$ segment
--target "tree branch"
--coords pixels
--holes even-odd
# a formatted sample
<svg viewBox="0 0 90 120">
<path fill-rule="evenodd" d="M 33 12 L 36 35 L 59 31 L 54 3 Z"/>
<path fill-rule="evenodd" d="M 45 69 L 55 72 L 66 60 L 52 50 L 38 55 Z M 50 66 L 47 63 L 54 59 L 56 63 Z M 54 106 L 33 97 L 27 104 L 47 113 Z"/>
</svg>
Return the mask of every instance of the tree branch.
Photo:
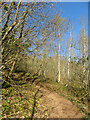
<svg viewBox="0 0 90 120">
<path fill-rule="evenodd" d="M 12 30 L 16 24 L 17 22 L 17 17 L 19 9 L 19 7 L 21 3 L 21 0 L 18 4 L 15 17 L 14 22 L 10 27 L 3 37 L 2 40 L 2 41 L 6 39 L 7 36 Z"/>
</svg>

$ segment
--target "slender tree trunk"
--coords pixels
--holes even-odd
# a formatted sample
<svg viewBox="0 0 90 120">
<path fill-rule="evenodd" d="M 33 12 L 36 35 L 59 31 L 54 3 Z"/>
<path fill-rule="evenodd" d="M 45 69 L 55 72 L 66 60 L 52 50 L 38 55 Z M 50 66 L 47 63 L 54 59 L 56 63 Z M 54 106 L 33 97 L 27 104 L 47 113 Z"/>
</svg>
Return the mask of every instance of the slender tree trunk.
<svg viewBox="0 0 90 120">
<path fill-rule="evenodd" d="M 69 49 L 69 53 L 68 66 L 68 81 L 69 83 L 70 75 L 70 57 L 71 45 L 71 31 L 70 34 L 70 42 Z"/>
<path fill-rule="evenodd" d="M 70 77 L 70 45 L 69 48 L 69 54 L 68 65 L 68 81 Z"/>
<path fill-rule="evenodd" d="M 60 79 L 61 77 L 60 73 L 61 75 L 60 70 L 60 31 L 59 34 L 59 44 L 58 57 L 58 82 L 59 82 L 62 80 Z"/>
<path fill-rule="evenodd" d="M 84 70 L 83 71 L 85 75 L 85 66 L 86 54 L 86 47 L 85 40 L 86 42 L 85 37 L 85 29 L 84 32 Z"/>
<path fill-rule="evenodd" d="M 85 28 L 84 30 L 84 64 L 83 68 L 84 80 L 83 81 L 85 84 L 86 86 L 86 83 L 87 77 L 85 73 L 86 69 L 85 67 L 86 65 L 86 45 L 85 32 Z"/>
</svg>

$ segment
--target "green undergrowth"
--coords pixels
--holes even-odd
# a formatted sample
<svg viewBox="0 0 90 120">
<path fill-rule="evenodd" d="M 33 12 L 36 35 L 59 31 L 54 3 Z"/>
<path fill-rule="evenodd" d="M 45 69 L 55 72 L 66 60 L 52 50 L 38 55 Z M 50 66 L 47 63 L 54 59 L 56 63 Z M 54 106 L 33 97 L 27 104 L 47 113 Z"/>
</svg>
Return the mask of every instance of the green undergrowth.
<svg viewBox="0 0 90 120">
<path fill-rule="evenodd" d="M 17 73 L 12 73 L 10 77 L 12 80 L 14 84 L 18 85 L 22 85 L 27 83 L 30 82 L 33 84 L 34 83 L 40 81 L 40 76 L 39 78 L 37 74 L 29 73 L 19 72 Z M 11 84 L 9 79 L 8 81 L 7 78 L 2 77 L 6 80 L 3 80 L 2 87 L 5 88 L 10 87 L 12 83 Z M 7 81 L 7 82 L 6 83 L 6 81 Z M 8 84 L 8 82 L 9 82 L 9 83 Z"/>
<path fill-rule="evenodd" d="M 22 98 L 17 92 L 17 90 L 16 92 L 14 87 L 14 89 L 11 87 L 10 87 L 6 89 L 2 89 L 3 98 L 2 103 L 2 117 L 4 118 L 8 117 L 12 118 L 10 117 L 14 117 L 18 116 L 16 117 L 26 116 L 25 110 L 26 111 L 28 115 L 28 110 L 29 110 L 31 114 L 33 106 L 34 100 L 34 94 L 36 91 L 36 89 L 32 86 L 31 85 L 32 93 L 30 89 L 28 93 L 26 89 L 28 88 L 25 88 L 25 85 L 22 85 L 21 89 L 19 85 L 18 88 L 19 86 L 19 91 L 22 95 Z"/>
<path fill-rule="evenodd" d="M 15 86 L 7 87 L 7 85 L 3 87 L 2 92 L 2 118 L 24 118 L 22 117 L 27 118 L 37 118 L 42 116 L 42 111 L 43 113 L 45 108 L 40 104 L 42 103 L 41 94 L 39 90 L 40 89 L 36 87 L 36 83 L 40 80 L 36 75 L 28 73 L 15 73 L 11 76 L 15 83 Z"/>
<path fill-rule="evenodd" d="M 83 119 L 84 118 L 89 118 L 88 102 L 88 93 L 89 92 L 85 91 L 85 89 L 77 87 L 76 88 L 72 86 L 69 85 L 67 86 L 60 83 L 49 81 L 45 81 L 44 83 L 43 81 L 41 85 L 44 87 L 45 87 L 51 91 L 55 91 L 56 92 L 60 95 L 64 96 L 65 97 L 71 101 L 72 101 L 72 103 L 77 105 L 78 108 L 84 115 Z"/>
<path fill-rule="evenodd" d="M 48 113 L 44 111 L 47 109 L 42 103 L 42 97 L 41 99 L 42 93 L 38 90 L 40 89 L 36 87 L 37 85 L 48 89 L 51 91 L 54 91 L 70 100 L 72 103 L 77 105 L 80 111 L 84 113 L 85 114 L 84 119 L 89 117 L 87 97 L 88 95 L 84 88 L 83 90 L 77 86 L 78 87 L 73 86 L 73 87 L 69 85 L 67 86 L 60 83 L 54 82 L 49 79 L 46 79 L 41 76 L 36 75 L 38 74 L 26 73 L 20 72 L 18 73 L 13 73 L 11 76 L 11 77 L 15 84 L 15 86 L 11 87 L 12 86 L 8 87 L 7 88 L 7 84 L 5 83 L 2 90 L 3 97 L 2 102 L 2 118 L 20 118 L 24 117 L 25 118 L 29 118 L 33 117 L 36 118 L 40 118 L 40 117 L 44 118 L 48 116 Z"/>
</svg>

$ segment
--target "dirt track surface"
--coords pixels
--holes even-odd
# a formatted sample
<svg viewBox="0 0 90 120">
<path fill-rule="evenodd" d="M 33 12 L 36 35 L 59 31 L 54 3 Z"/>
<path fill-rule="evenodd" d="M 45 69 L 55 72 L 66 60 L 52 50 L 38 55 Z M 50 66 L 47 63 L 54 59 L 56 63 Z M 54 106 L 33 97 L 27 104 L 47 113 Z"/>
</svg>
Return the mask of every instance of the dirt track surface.
<svg viewBox="0 0 90 120">
<path fill-rule="evenodd" d="M 51 92 L 48 90 L 44 88 L 39 88 L 40 92 L 41 90 L 43 102 L 42 104 L 45 106 L 46 106 L 47 109 L 46 110 L 49 114 L 49 118 L 82 118 L 83 116 L 82 112 L 81 114 L 80 112 L 76 106 L 77 105 L 75 105 L 70 101 L 63 97 L 59 95 L 55 92 Z"/>
</svg>

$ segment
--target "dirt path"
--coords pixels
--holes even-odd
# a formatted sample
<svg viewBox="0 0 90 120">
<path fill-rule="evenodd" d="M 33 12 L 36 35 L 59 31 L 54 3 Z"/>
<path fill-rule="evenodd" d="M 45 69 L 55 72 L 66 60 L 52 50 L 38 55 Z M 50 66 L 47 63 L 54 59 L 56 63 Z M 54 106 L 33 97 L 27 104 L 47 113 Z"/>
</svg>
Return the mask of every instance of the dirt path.
<svg viewBox="0 0 90 120">
<path fill-rule="evenodd" d="M 40 90 L 42 94 L 41 97 L 42 95 L 43 103 L 42 104 L 47 107 L 46 108 L 45 112 L 46 110 L 49 114 L 49 118 L 82 118 L 83 116 L 82 112 L 81 114 L 80 112 L 76 106 L 77 105 L 75 105 L 70 101 L 63 97 L 58 95 L 56 92 L 50 92 L 49 90 L 42 88 L 40 88 Z"/>
</svg>

